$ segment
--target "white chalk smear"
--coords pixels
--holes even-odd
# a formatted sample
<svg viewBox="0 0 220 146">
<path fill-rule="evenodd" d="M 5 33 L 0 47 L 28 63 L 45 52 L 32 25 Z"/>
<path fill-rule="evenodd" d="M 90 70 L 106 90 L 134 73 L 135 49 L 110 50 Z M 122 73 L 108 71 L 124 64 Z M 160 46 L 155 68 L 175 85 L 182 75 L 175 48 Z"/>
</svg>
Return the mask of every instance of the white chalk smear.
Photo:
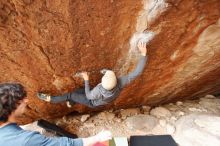
<svg viewBox="0 0 220 146">
<path fill-rule="evenodd" d="M 144 31 L 146 32 L 142 32 L 140 33 L 138 32 L 133 35 L 130 41 L 130 51 L 133 52 L 133 51 L 136 52 L 137 50 L 137 45 L 139 41 L 141 41 L 147 44 L 146 45 L 148 45 L 148 43 L 152 40 L 155 35 L 155 33 L 151 31 Z"/>
</svg>

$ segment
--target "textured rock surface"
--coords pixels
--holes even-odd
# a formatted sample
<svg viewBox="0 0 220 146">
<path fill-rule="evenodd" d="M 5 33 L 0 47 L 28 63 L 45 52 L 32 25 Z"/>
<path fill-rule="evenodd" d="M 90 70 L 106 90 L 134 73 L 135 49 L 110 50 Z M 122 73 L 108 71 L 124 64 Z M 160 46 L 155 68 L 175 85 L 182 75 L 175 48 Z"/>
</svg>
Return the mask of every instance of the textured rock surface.
<svg viewBox="0 0 220 146">
<path fill-rule="evenodd" d="M 220 126 L 219 122 L 220 118 L 219 116 L 210 115 L 200 114 L 190 114 L 192 115 L 185 116 L 179 119 L 176 124 L 177 130 L 175 135 L 175 139 L 180 143 L 182 143 L 185 145 L 190 146 L 199 145 L 204 146 L 209 145 L 218 146 L 220 143 L 220 129 L 219 131 Z"/>
<path fill-rule="evenodd" d="M 153 109 L 150 111 L 151 116 L 152 115 L 158 117 L 171 117 L 171 112 L 165 108 L 161 107 L 157 107 Z"/>
<path fill-rule="evenodd" d="M 115 70 L 118 75 L 123 75 L 132 69 L 137 60 L 138 55 L 129 50 L 129 40 L 135 32 L 141 32 L 146 29 L 156 32 L 156 36 L 150 43 L 148 47 L 149 57 L 149 62 L 142 76 L 126 88 L 117 100 L 113 104 L 104 108 L 117 107 L 128 107 L 143 104 L 154 105 L 171 101 L 197 97 L 202 96 L 207 93 L 217 93 L 220 87 L 220 8 L 220 0 L 214 0 L 207 1 L 203 0 L 151 0 L 137 1 L 123 0 L 119 1 L 111 0 L 104 1 L 100 0 L 76 1 L 60 0 L 55 1 L 49 0 L 0 0 L 0 61 L 1 65 L 0 76 L 0 82 L 13 81 L 18 81 L 25 85 L 30 100 L 29 105 L 29 109 L 26 113 L 25 123 L 41 117 L 48 118 L 55 117 L 63 115 L 73 110 L 81 112 L 89 110 L 82 106 L 78 105 L 71 109 L 68 109 L 65 104 L 52 105 L 38 100 L 35 95 L 37 91 L 43 91 L 48 92 L 54 95 L 62 94 L 82 86 L 82 82 L 78 79 L 70 77 L 72 74 L 80 70 L 86 70 L 91 72 L 91 84 L 96 85 L 100 80 L 99 70 L 103 68 L 111 68 Z"/>
<path fill-rule="evenodd" d="M 129 129 L 142 130 L 150 130 L 154 128 L 157 124 L 158 122 L 156 118 L 152 116 L 148 115 L 138 114 L 140 115 L 133 116 L 126 119 L 126 123 L 127 127 L 131 128 Z"/>
</svg>

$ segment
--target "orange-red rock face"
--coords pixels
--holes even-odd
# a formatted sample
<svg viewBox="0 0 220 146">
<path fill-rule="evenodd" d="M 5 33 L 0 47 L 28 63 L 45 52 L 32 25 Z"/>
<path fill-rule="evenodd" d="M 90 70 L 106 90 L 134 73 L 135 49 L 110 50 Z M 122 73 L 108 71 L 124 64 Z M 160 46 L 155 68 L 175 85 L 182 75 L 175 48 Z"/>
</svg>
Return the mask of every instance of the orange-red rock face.
<svg viewBox="0 0 220 146">
<path fill-rule="evenodd" d="M 0 81 L 3 82 L 13 81 L 20 82 L 25 86 L 28 92 L 29 102 L 29 107 L 26 113 L 26 117 L 22 121 L 28 122 L 40 118 L 51 118 L 61 116 L 73 111 L 87 112 L 89 109 L 77 104 L 73 109 L 68 109 L 65 104 L 54 105 L 40 101 L 35 95 L 37 91 L 42 91 L 50 93 L 54 95 L 63 94 L 67 92 L 83 86 L 82 81 L 76 78 L 70 76 L 77 71 L 85 70 L 91 72 L 90 79 L 93 86 L 100 82 L 100 77 L 99 70 L 103 68 L 113 68 L 118 75 L 123 75 L 132 70 L 137 60 L 137 55 L 129 49 L 129 40 L 135 32 L 141 32 L 146 29 L 153 31 L 157 34 L 148 46 L 149 61 L 142 75 L 124 90 L 118 99 L 114 103 L 104 108 L 117 107 L 128 107 L 143 104 L 149 104 L 153 105 L 170 101 L 186 99 L 198 97 L 208 93 L 216 93 L 220 91 L 220 0 L 214 0 L 207 1 L 203 0 L 161 0 L 157 1 L 153 0 L 136 1 L 126 0 L 88 0 L 84 1 L 60 0 L 0 0 L 0 7 Z"/>
</svg>

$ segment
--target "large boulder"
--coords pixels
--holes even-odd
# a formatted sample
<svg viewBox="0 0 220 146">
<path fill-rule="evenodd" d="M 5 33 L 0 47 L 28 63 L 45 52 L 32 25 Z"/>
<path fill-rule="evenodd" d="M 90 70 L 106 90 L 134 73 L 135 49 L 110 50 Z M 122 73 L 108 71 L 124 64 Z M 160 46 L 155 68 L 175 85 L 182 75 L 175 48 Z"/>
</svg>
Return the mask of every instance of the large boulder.
<svg viewBox="0 0 220 146">
<path fill-rule="evenodd" d="M 191 115 L 184 116 L 179 119 L 176 124 L 176 127 L 177 129 L 175 134 L 174 137 L 177 142 L 177 143 L 182 144 L 189 146 L 193 146 L 197 145 L 204 146 L 209 145 L 216 146 L 220 145 L 220 122 L 219 124 L 220 117 L 216 115 L 196 114 L 189 114 Z"/>
<path fill-rule="evenodd" d="M 83 112 L 87 112 L 92 110 L 81 105 L 74 106 L 73 108 L 67 108 L 65 104 L 50 104 L 37 99 L 36 94 L 39 90 L 54 95 L 63 94 L 83 86 L 83 81 L 71 76 L 78 71 L 85 70 L 91 72 L 90 79 L 93 86 L 100 82 L 100 77 L 99 70 L 105 68 L 110 68 L 114 69 L 117 75 L 125 75 L 134 68 L 139 56 L 130 46 L 129 41 L 134 34 L 147 30 L 155 32 L 155 36 L 148 46 L 149 60 L 142 75 L 124 89 L 121 95 L 110 105 L 103 107 L 106 108 L 119 108 L 133 107 L 139 105 L 155 105 L 178 100 L 194 98 L 202 96 L 208 93 L 213 94 L 219 92 L 220 84 L 220 2 L 219 0 L 206 1 L 206 0 L 142 0 L 137 1 L 125 0 L 121 1 L 111 0 L 74 1 L 68 0 L 0 0 L 0 61 L 1 65 L 0 74 L 0 82 L 6 82 L 11 81 L 20 82 L 25 86 L 28 93 L 29 102 L 27 111 L 25 117 L 22 121 L 27 123 L 36 119 L 43 118 L 47 119 L 62 116 L 72 111 Z M 102 110 L 103 108 L 98 108 L 94 110 Z"/>
</svg>

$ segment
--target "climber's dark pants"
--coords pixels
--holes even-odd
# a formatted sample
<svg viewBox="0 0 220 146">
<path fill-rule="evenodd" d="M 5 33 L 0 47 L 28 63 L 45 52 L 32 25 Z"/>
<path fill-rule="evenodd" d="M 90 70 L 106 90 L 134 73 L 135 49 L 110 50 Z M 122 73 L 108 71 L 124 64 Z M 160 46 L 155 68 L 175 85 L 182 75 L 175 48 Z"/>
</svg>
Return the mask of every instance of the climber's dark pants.
<svg viewBox="0 0 220 146">
<path fill-rule="evenodd" d="M 81 89 L 78 89 L 72 92 L 64 94 L 65 95 L 56 96 L 52 96 L 51 101 L 51 103 L 59 103 L 67 101 L 69 101 L 71 104 L 78 103 L 88 106 L 92 108 L 94 108 L 94 107 L 90 100 L 86 98 L 85 89 L 83 88 L 79 88 Z"/>
</svg>

